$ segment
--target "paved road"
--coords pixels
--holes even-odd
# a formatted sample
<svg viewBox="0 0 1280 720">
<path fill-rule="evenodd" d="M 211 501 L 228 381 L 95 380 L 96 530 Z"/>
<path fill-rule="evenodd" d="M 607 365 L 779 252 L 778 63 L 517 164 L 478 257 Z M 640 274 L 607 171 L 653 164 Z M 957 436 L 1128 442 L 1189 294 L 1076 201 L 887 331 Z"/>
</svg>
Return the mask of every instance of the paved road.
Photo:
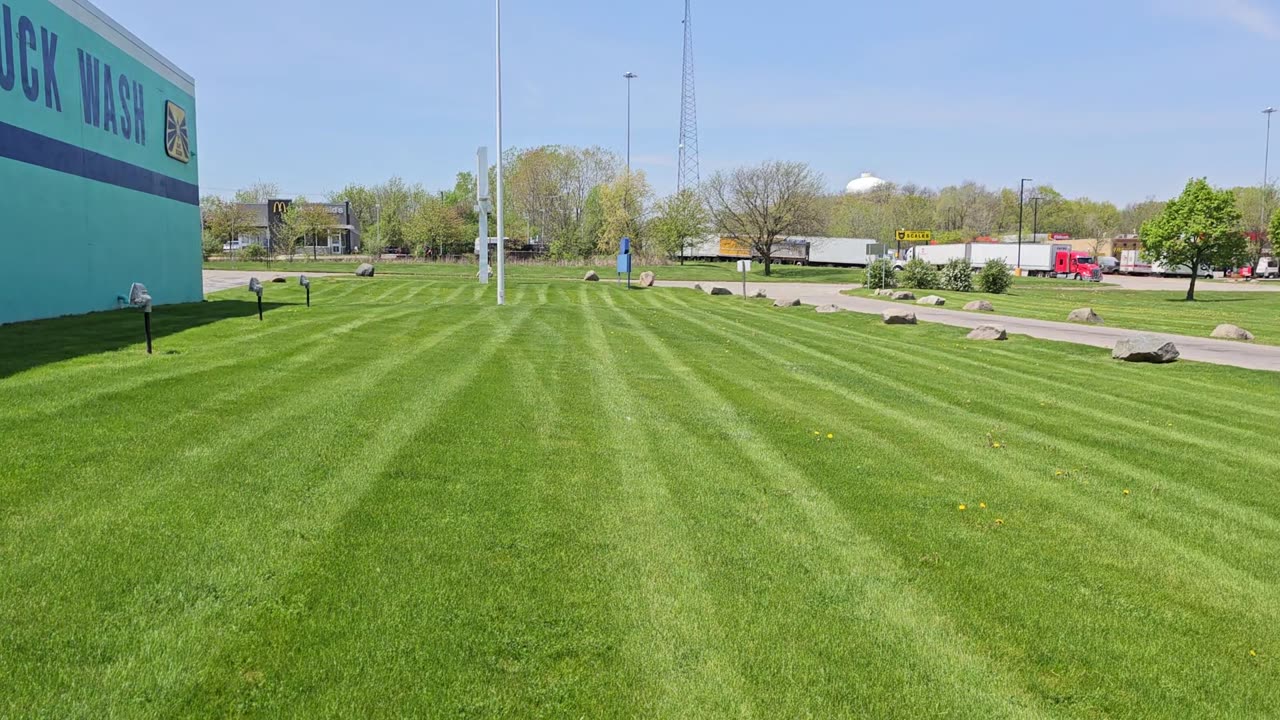
<svg viewBox="0 0 1280 720">
<path fill-rule="evenodd" d="M 1143 290 L 1158 290 L 1176 292 L 1185 292 L 1189 284 L 1189 278 L 1167 278 L 1117 275 L 1104 276 L 1104 282 L 1115 285 L 1120 289 Z M 1269 281 L 1265 282 L 1253 281 L 1249 282 L 1223 281 L 1225 280 L 1209 281 L 1200 280 L 1197 284 L 1197 292 L 1280 292 L 1280 282 Z M 1092 287 L 1091 283 L 1080 283 L 1086 287 Z"/>
<path fill-rule="evenodd" d="M 303 273 L 313 277 L 329 275 L 333 273 L 305 273 L 269 270 L 271 271 L 243 271 L 211 270 L 205 269 L 203 273 L 203 290 L 205 294 L 234 288 L 247 287 L 250 279 L 256 276 L 261 282 L 266 283 L 277 277 L 295 278 Z"/>
<path fill-rule="evenodd" d="M 1280 346 L 1267 346 L 1204 338 L 1022 318 L 983 313 L 975 313 L 920 306 L 910 306 L 920 321 L 970 328 L 985 324 L 1003 325 L 1008 332 L 1042 339 L 1073 343 L 1111 349 L 1119 339 L 1137 334 L 1151 335 L 1175 341 L 1183 359 L 1251 369 L 1280 372 Z M 799 299 L 803 304 L 815 306 L 833 304 L 850 311 L 878 315 L 888 308 L 902 309 L 904 304 L 840 294 L 851 285 L 793 283 L 748 283 L 747 291 L 750 295 L 761 289 L 773 299 Z M 701 283 L 706 290 L 714 286 L 725 287 L 736 294 L 741 292 L 741 283 Z M 657 285 L 669 287 L 692 287 L 695 282 L 661 281 Z"/>
</svg>

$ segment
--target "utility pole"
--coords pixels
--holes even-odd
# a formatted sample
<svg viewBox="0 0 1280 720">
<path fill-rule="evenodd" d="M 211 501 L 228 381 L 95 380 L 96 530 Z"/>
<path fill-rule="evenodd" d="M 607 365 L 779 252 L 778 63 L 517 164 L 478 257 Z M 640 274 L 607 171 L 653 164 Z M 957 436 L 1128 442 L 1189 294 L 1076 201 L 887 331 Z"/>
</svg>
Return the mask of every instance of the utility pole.
<svg viewBox="0 0 1280 720">
<path fill-rule="evenodd" d="M 627 109 L 626 132 L 626 159 L 628 175 L 631 173 L 631 81 L 639 77 L 638 75 L 629 71 L 622 76 L 627 80 Z"/>
<path fill-rule="evenodd" d="M 1275 113 L 1276 109 L 1272 107 L 1268 107 L 1262 111 L 1266 118 L 1266 147 L 1264 157 L 1264 172 L 1261 202 L 1262 207 L 1259 228 L 1259 252 L 1262 248 L 1262 239 L 1267 230 L 1266 222 L 1270 187 L 1269 182 L 1269 152 L 1271 121 L 1271 115 Z M 1275 249 L 1273 244 L 1273 254 Z"/>
<path fill-rule="evenodd" d="M 1021 253 L 1023 237 L 1024 202 L 1025 196 L 1025 184 L 1033 179 L 1026 178 L 1022 178 L 1020 182 L 1019 203 L 1018 245 L 1017 254 L 1017 260 L 1015 274 L 1020 277 L 1022 275 L 1021 258 Z"/>
<path fill-rule="evenodd" d="M 501 0 L 495 0 L 496 16 L 496 99 L 497 113 L 496 117 L 497 133 L 496 184 L 497 273 L 497 302 L 499 306 L 505 305 L 505 232 L 504 221 L 503 146 L 502 101 L 501 27 Z"/>
<path fill-rule="evenodd" d="M 678 192 L 698 186 L 700 181 L 697 120 L 692 21 L 691 14 L 691 0 L 685 0 L 683 63 L 678 172 Z"/>
</svg>

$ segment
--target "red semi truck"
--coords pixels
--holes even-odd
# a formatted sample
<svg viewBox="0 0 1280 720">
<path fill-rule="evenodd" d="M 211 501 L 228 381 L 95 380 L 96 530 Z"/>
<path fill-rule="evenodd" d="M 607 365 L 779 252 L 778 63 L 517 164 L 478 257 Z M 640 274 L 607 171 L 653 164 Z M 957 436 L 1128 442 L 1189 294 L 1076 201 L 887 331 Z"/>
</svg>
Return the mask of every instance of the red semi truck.
<svg viewBox="0 0 1280 720">
<path fill-rule="evenodd" d="M 1013 270 L 1020 266 L 1024 274 L 1036 276 L 1053 276 L 1090 281 L 1102 281 L 1101 267 L 1091 254 L 1072 250 L 1071 246 L 1063 244 L 1025 243 L 1020 248 L 1014 243 L 969 243 L 922 246 L 913 247 L 907 257 L 917 257 L 936 266 L 941 266 L 955 259 L 966 259 L 974 270 L 980 269 L 993 260 L 1001 260 Z M 905 265 L 905 260 L 900 260 L 897 265 Z"/>
</svg>

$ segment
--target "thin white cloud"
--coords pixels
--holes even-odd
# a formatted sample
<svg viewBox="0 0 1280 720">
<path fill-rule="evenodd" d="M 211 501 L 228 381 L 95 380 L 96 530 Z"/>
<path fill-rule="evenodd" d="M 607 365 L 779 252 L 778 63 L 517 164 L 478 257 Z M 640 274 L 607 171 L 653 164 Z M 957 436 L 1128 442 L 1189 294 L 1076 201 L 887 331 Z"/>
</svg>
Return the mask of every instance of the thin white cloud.
<svg viewBox="0 0 1280 720">
<path fill-rule="evenodd" d="M 1159 7 L 1176 12 L 1235 25 L 1245 31 L 1271 39 L 1280 39 L 1280 15 L 1270 8 L 1262 5 L 1256 0 L 1165 0 L 1158 3 Z"/>
</svg>

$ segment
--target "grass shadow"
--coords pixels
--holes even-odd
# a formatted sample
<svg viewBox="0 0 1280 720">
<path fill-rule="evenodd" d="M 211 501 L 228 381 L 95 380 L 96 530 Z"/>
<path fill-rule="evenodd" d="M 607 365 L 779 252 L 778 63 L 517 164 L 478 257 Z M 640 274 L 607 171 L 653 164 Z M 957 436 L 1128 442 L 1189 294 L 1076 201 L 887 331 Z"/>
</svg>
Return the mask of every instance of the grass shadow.
<svg viewBox="0 0 1280 720">
<path fill-rule="evenodd" d="M 142 313 L 137 310 L 119 310 L 25 322 L 0 326 L 0 380 L 43 365 L 120 349 L 145 342 Z M 220 300 L 215 302 L 205 302 L 160 306 L 156 307 L 152 315 L 152 333 L 155 344 L 159 345 L 161 338 L 228 319 L 248 317 L 257 315 L 257 300 Z M 289 305 L 263 302 L 264 312 Z M 155 352 L 164 352 L 158 346 Z"/>
</svg>

